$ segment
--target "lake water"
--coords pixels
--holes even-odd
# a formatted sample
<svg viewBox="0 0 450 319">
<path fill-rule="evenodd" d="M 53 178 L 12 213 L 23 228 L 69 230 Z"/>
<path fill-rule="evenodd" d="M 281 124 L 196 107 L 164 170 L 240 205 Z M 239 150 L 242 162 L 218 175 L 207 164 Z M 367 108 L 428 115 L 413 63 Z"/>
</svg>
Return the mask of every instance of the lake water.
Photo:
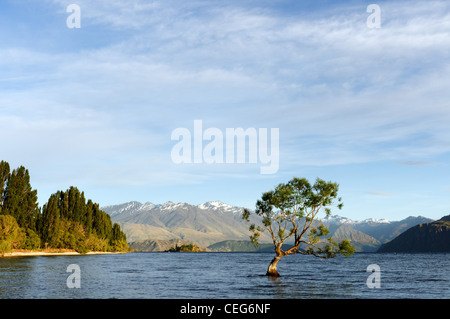
<svg viewBox="0 0 450 319">
<path fill-rule="evenodd" d="M 450 299 L 450 254 L 380 254 L 360 253 L 348 258 L 341 257 L 325 260 L 310 256 L 294 255 L 285 257 L 279 262 L 278 270 L 282 277 L 272 280 L 264 275 L 273 254 L 259 253 L 130 253 L 113 255 L 55 256 L 0 258 L 0 298 L 17 299 L 54 299 L 83 299 L 87 298 L 102 299 L 116 298 L 121 299 L 270 299 L 308 299 L 313 298 L 340 299 L 344 298 L 385 299 L 397 298 Z M 66 281 L 73 272 L 67 272 L 67 267 L 73 263 L 79 266 L 80 288 L 69 288 Z M 369 288 L 367 284 L 368 276 L 379 275 L 379 288 Z M 379 266 L 380 273 L 368 272 L 367 267 L 374 264 Z"/>
</svg>

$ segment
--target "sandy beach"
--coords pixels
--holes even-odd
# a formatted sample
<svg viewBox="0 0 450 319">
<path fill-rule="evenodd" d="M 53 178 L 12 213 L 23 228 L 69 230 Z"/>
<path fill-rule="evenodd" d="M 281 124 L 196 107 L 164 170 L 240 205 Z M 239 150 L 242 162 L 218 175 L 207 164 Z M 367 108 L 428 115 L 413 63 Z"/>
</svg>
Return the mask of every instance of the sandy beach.
<svg viewBox="0 0 450 319">
<path fill-rule="evenodd" d="M 22 251 L 14 251 L 0 255 L 0 259 L 2 257 L 18 257 L 39 256 L 54 256 L 75 255 L 88 255 L 109 254 L 116 254 L 116 252 L 96 252 L 92 251 L 85 254 L 81 254 L 75 251 L 66 250 L 56 251 L 24 251 L 20 250 Z"/>
</svg>

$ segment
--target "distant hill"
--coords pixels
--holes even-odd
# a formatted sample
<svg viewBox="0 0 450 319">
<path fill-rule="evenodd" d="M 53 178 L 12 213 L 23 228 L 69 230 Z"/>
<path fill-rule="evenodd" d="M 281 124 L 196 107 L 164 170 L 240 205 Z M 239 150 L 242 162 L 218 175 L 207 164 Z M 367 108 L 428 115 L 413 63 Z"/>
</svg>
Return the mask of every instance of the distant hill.
<svg viewBox="0 0 450 319">
<path fill-rule="evenodd" d="M 241 219 L 243 208 L 233 206 L 217 201 L 196 205 L 169 202 L 162 204 L 131 202 L 101 208 L 111 216 L 111 220 L 118 223 L 124 231 L 131 246 L 136 245 L 141 245 L 140 241 L 146 240 L 161 241 L 178 239 L 204 247 L 212 247 L 211 251 L 262 251 L 262 249 L 273 249 L 272 241 L 267 232 L 261 234 L 259 248 L 254 247 L 249 240 L 249 224 Z M 335 215 L 324 218 L 321 222 L 329 228 L 331 236 L 337 241 L 349 239 L 354 246 L 357 252 L 374 252 L 383 244 L 394 238 L 409 228 L 419 224 L 431 222 L 432 220 L 421 216 L 417 217 L 409 217 L 400 221 L 391 221 L 383 219 L 369 219 L 358 221 Z M 260 222 L 259 218 L 252 214 L 252 222 Z M 286 245 L 293 244 L 287 240 Z M 160 245 L 156 242 L 151 245 Z M 156 247 L 147 249 L 160 249 Z"/>
<path fill-rule="evenodd" d="M 391 241 L 383 245 L 379 248 L 378 252 L 402 252 L 415 253 L 438 252 L 450 252 L 450 214 L 437 221 L 417 225 L 407 230 Z"/>
<path fill-rule="evenodd" d="M 355 229 L 350 225 L 342 224 L 333 231 L 332 237 L 335 241 L 339 242 L 345 239 L 350 240 L 356 251 L 360 252 L 364 251 L 365 252 L 371 252 L 376 251 L 381 244 L 380 241 L 362 232 Z"/>
</svg>

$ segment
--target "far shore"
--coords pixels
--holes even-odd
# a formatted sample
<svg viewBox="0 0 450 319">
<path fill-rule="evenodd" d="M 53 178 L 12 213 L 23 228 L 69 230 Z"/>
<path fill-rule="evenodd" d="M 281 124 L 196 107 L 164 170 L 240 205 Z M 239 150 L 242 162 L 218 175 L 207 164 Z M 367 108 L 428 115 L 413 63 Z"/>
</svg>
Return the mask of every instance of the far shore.
<svg viewBox="0 0 450 319">
<path fill-rule="evenodd" d="M 118 254 L 124 252 L 114 252 L 92 251 L 82 254 L 74 250 L 62 249 L 59 250 L 55 249 L 49 250 L 14 250 L 8 253 L 0 254 L 0 258 L 3 257 L 17 257 L 40 256 L 61 256 L 84 255 L 90 255 L 111 254 Z"/>
</svg>

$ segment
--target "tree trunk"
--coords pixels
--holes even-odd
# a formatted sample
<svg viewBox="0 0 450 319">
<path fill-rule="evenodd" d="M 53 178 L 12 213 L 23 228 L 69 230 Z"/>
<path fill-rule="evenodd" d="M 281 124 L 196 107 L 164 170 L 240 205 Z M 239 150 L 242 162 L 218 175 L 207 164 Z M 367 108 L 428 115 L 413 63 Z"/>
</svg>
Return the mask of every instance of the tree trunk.
<svg viewBox="0 0 450 319">
<path fill-rule="evenodd" d="M 278 262 L 281 258 L 282 257 L 277 255 L 271 262 L 269 266 L 267 271 L 266 276 L 276 277 L 280 277 L 280 275 L 277 271 L 277 264 Z"/>
</svg>

